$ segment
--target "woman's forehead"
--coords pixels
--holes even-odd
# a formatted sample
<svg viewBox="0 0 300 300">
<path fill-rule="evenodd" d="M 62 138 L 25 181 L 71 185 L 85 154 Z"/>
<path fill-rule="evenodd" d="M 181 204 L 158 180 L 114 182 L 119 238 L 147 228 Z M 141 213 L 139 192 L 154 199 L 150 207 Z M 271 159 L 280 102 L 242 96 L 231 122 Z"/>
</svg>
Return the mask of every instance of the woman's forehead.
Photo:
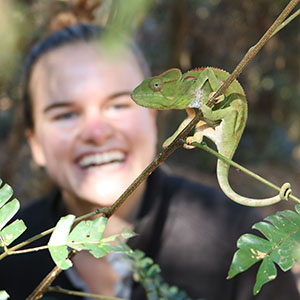
<svg viewBox="0 0 300 300">
<path fill-rule="evenodd" d="M 125 49 L 119 51 L 113 52 L 108 52 L 108 49 L 102 47 L 95 42 L 78 42 L 62 46 L 56 49 L 50 51 L 41 57 L 35 65 L 51 73 L 55 71 L 60 71 L 66 67 L 70 67 L 76 65 L 86 65 L 98 63 L 104 66 L 111 65 L 115 67 L 119 65 L 123 65 L 129 62 L 134 67 L 133 61 L 138 68 L 138 62 L 131 50 Z"/>
<path fill-rule="evenodd" d="M 43 56 L 36 64 L 33 69 L 30 82 L 30 91 L 35 98 L 41 92 L 56 96 L 55 94 L 64 92 L 69 93 L 76 90 L 76 86 L 80 83 L 86 82 L 86 84 L 91 84 L 92 80 L 96 81 L 100 85 L 104 83 L 117 82 L 123 85 L 129 85 L 128 88 L 134 88 L 143 78 L 140 68 L 134 56 L 130 50 L 120 53 L 113 58 L 105 53 L 103 49 L 94 43 L 75 43 L 77 44 L 66 45 L 51 51 Z"/>
</svg>

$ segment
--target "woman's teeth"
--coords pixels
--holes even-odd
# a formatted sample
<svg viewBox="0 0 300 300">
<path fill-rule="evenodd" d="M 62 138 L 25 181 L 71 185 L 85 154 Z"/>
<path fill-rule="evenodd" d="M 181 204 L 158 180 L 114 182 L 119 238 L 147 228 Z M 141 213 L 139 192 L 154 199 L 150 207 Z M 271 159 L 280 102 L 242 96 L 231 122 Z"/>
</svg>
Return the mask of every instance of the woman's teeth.
<svg viewBox="0 0 300 300">
<path fill-rule="evenodd" d="M 125 159 L 125 155 L 123 152 L 117 151 L 112 151 L 108 152 L 100 153 L 86 155 L 79 160 L 79 166 L 83 168 L 95 167 L 107 164 L 118 163 L 122 163 Z"/>
</svg>

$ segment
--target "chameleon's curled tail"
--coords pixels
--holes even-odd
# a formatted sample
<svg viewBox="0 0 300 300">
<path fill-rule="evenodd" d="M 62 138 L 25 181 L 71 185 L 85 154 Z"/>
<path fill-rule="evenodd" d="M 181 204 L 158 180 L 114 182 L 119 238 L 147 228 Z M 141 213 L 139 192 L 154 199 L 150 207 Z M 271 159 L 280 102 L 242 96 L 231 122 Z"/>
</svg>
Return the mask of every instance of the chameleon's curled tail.
<svg viewBox="0 0 300 300">
<path fill-rule="evenodd" d="M 217 170 L 217 176 L 219 184 L 222 190 L 226 195 L 228 197 L 232 200 L 240 204 L 248 206 L 257 207 L 261 207 L 271 205 L 279 202 L 282 200 L 287 200 L 292 192 L 290 183 L 284 183 L 281 188 L 279 194 L 273 197 L 260 199 L 257 199 L 245 197 L 238 194 L 232 189 L 229 183 L 228 177 L 229 169 L 229 165 L 222 161 L 218 159 Z"/>
</svg>

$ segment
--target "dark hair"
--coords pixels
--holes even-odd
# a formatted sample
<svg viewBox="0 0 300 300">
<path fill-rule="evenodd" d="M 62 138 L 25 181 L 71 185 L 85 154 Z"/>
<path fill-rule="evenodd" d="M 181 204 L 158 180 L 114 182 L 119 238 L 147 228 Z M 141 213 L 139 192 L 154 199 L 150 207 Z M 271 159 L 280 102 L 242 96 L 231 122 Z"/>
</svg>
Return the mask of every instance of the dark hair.
<svg viewBox="0 0 300 300">
<path fill-rule="evenodd" d="M 64 45 L 73 43 L 81 41 L 85 42 L 89 42 L 100 38 L 107 30 L 97 25 L 79 23 L 79 24 L 74 25 L 66 27 L 49 35 L 43 40 L 35 45 L 30 52 L 25 62 L 23 101 L 24 109 L 25 124 L 26 128 L 32 129 L 34 126 L 32 111 L 32 103 L 29 90 L 29 84 L 32 70 L 34 65 L 38 60 L 42 56 L 50 51 L 58 48 Z M 149 68 L 146 62 L 144 57 L 136 44 L 130 44 L 130 47 L 135 55 L 140 66 L 145 76 L 149 76 Z"/>
</svg>

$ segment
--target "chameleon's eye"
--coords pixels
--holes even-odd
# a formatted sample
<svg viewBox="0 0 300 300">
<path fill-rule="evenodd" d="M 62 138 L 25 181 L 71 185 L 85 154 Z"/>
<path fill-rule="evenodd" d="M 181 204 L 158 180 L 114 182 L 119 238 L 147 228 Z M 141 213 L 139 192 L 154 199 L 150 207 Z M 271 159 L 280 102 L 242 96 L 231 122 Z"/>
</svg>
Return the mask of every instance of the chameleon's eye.
<svg viewBox="0 0 300 300">
<path fill-rule="evenodd" d="M 153 78 L 149 83 L 149 85 L 150 89 L 154 91 L 154 92 L 161 91 L 164 85 L 163 80 L 159 78 Z"/>
</svg>

